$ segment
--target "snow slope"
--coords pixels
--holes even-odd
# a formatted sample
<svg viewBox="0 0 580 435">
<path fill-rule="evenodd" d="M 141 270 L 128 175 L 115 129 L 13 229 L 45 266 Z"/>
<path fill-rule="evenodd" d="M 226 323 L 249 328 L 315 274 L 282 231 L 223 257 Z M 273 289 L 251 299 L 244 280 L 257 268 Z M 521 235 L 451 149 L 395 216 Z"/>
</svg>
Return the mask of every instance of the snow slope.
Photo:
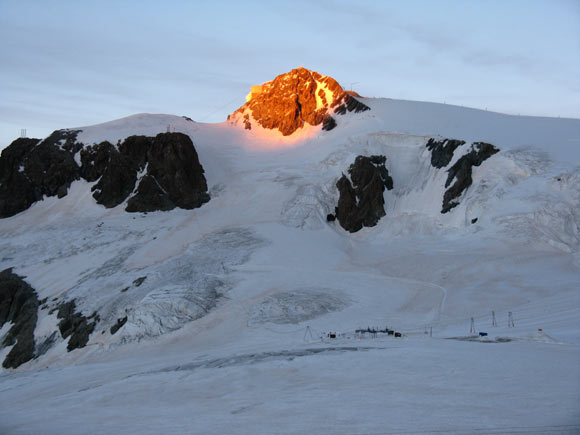
<svg viewBox="0 0 580 435">
<path fill-rule="evenodd" d="M 0 432 L 10 434 L 199 433 L 578 433 L 580 426 L 580 120 L 510 116 L 447 105 L 383 99 L 363 99 L 372 111 L 337 117 L 338 127 L 328 132 L 312 127 L 288 138 L 255 129 L 250 131 L 228 124 L 200 124 L 178 116 L 142 114 L 83 129 L 77 138 L 85 144 L 121 140 L 132 134 L 152 135 L 169 129 L 190 135 L 206 173 L 212 199 L 199 209 L 135 214 L 96 205 L 87 182 L 75 182 L 64 199 L 48 198 L 20 214 L 0 221 L 0 270 L 13 266 L 53 308 L 60 301 L 74 298 L 84 314 L 97 310 L 102 318 L 87 347 L 68 353 L 62 339 L 38 359 L 0 374 Z M 326 219 L 339 198 L 334 184 L 358 155 L 384 154 L 395 188 L 384 193 L 387 216 L 375 226 L 350 235 Z M 446 171 L 432 167 L 426 144 L 429 137 L 462 139 L 468 143 L 456 150 L 451 165 L 476 141 L 488 141 L 502 150 L 473 171 L 473 184 L 450 213 L 440 214 Z M 58 320 L 48 309 L 40 311 L 36 342 L 48 339 Z M 404 333 L 404 338 L 357 336 L 355 329 L 386 326 Z M 488 339 L 468 339 L 472 317 L 477 331 L 488 332 Z M 125 315 L 129 320 L 114 336 L 108 328 Z M 516 327 L 508 327 L 508 312 L 512 313 Z M 491 325 L 493 310 L 499 325 Z"/>
</svg>

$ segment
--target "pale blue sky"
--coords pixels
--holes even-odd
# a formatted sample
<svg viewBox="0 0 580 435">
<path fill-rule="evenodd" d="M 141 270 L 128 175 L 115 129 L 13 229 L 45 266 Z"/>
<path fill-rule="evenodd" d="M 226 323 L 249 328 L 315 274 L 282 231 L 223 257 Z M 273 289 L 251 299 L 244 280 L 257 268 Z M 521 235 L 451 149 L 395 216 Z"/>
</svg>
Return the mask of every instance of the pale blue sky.
<svg viewBox="0 0 580 435">
<path fill-rule="evenodd" d="M 259 84 L 300 65 L 334 77 L 346 88 L 352 87 L 362 95 L 449 103 L 516 114 L 580 117 L 580 0 L 390 1 L 190 1 L 104 0 L 62 1 L 0 0 L 0 149 L 19 136 L 21 128 L 26 128 L 30 137 L 42 137 L 59 128 L 90 125 L 142 112 L 186 115 L 198 121 L 218 122 L 242 104 L 251 84 Z"/>
</svg>

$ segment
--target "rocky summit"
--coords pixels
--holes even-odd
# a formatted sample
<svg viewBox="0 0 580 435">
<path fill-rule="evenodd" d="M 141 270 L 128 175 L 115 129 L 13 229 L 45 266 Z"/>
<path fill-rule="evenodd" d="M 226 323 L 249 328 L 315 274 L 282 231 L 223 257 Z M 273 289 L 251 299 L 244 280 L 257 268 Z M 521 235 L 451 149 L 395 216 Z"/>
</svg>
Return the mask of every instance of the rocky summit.
<svg viewBox="0 0 580 435">
<path fill-rule="evenodd" d="M 253 125 L 257 124 L 266 129 L 277 130 L 285 136 L 289 136 L 306 125 L 316 126 L 322 124 L 324 130 L 330 130 L 336 127 L 337 123 L 333 115 L 340 115 L 349 112 L 361 112 L 371 109 L 359 100 L 360 96 L 354 92 L 344 90 L 337 81 L 330 77 L 322 75 L 315 71 L 300 67 L 289 72 L 278 76 L 273 80 L 257 86 L 252 86 L 251 91 L 246 98 L 247 102 L 232 114 L 228 116 L 228 120 L 233 124 L 242 123 L 246 129 L 251 130 Z"/>
</svg>

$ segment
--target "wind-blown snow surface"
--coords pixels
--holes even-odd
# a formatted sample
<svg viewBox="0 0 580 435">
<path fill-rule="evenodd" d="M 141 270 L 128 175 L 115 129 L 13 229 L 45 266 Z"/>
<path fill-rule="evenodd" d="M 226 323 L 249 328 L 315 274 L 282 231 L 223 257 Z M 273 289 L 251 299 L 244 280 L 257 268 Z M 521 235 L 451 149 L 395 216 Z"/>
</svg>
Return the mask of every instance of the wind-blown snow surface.
<svg viewBox="0 0 580 435">
<path fill-rule="evenodd" d="M 372 111 L 340 117 L 337 129 L 325 133 L 316 128 L 298 135 L 302 140 L 270 137 L 224 124 L 206 125 L 167 115 L 139 115 L 84 129 L 77 139 L 87 144 L 104 140 L 115 142 L 133 134 L 153 135 L 169 128 L 191 135 L 205 170 L 212 199 L 200 209 L 142 214 L 125 214 L 124 205 L 108 210 L 94 203 L 88 183 L 77 181 L 64 199 L 48 198 L 15 217 L 0 221 L 0 270 L 13 266 L 52 306 L 75 297 L 82 313 L 100 312 L 101 320 L 87 347 L 68 353 L 62 340 L 37 360 L 0 374 L 0 434 L 186 433 L 578 433 L 580 423 L 580 121 L 509 116 L 451 106 L 402 101 L 364 99 Z M 359 154 L 385 154 L 395 189 L 384 192 L 387 215 L 375 226 L 351 235 L 325 219 L 337 203 L 336 181 Z M 450 164 L 467 152 L 471 141 L 488 141 L 502 150 L 473 171 L 473 184 L 450 213 L 440 213 L 447 172 L 432 167 L 425 143 L 431 135 L 465 140 Z M 404 333 L 404 338 L 356 336 L 355 329 L 386 325 Z M 48 337 L 58 321 L 47 309 L 40 312 L 36 333 L 37 343 Z M 488 339 L 468 339 L 472 316 L 477 330 L 488 332 Z M 114 336 L 108 328 L 125 315 L 129 320 Z M 508 328 L 508 312 L 512 312 L 516 328 Z M 329 331 L 338 333 L 336 340 L 325 337 Z M 494 310 L 499 326 L 490 326 Z"/>
</svg>

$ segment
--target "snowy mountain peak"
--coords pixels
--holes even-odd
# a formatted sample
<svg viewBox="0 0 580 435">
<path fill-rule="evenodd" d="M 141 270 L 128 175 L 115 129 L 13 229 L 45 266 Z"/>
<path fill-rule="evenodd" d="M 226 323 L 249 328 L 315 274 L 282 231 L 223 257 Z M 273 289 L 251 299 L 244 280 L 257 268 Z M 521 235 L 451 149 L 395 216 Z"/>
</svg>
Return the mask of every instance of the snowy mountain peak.
<svg viewBox="0 0 580 435">
<path fill-rule="evenodd" d="M 407 433 L 408 421 L 424 416 L 416 430 L 425 432 L 497 433 L 492 417 L 522 431 L 579 433 L 578 392 L 580 349 L 580 120 L 520 117 L 442 104 L 353 96 L 328 77 L 300 68 L 252 90 L 246 103 L 228 123 L 208 124 L 175 115 L 139 114 L 97 125 L 58 130 L 45 139 L 19 138 L 0 153 L 0 434 L 163 433 L 273 433 L 272 420 L 292 433 L 377 433 L 385 430 Z M 465 426 L 468 419 L 478 425 L 474 431 Z M 458 410 L 472 413 L 457 420 Z M 341 116 L 368 107 L 371 111 Z"/>
<path fill-rule="evenodd" d="M 315 71 L 301 67 L 277 76 L 274 80 L 252 87 L 246 98 L 246 103 L 227 118 L 232 124 L 243 124 L 245 128 L 251 130 L 253 125 L 257 124 L 266 129 L 277 130 L 284 136 L 289 136 L 307 125 L 316 126 L 323 124 L 323 129 L 331 131 L 337 124 L 332 115 L 354 111 L 359 112 L 371 109 L 367 106 L 354 98 L 360 96 L 353 92 L 345 91 L 336 80 L 331 77 L 322 75 Z"/>
</svg>

